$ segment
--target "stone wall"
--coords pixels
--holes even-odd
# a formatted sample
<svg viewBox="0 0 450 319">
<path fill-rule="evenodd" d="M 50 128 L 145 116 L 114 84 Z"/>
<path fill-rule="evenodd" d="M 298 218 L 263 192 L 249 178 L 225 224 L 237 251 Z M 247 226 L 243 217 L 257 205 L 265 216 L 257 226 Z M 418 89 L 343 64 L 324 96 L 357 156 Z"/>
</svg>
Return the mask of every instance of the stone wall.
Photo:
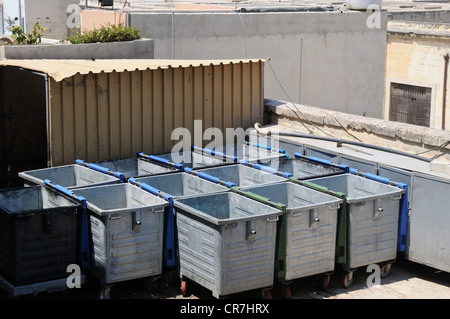
<svg viewBox="0 0 450 319">
<path fill-rule="evenodd" d="M 357 141 L 394 149 L 415 154 L 426 152 L 420 156 L 450 163 L 450 132 L 402 123 L 332 111 L 305 105 L 294 104 L 284 101 L 264 99 L 265 106 L 266 124 L 277 124 L 296 129 L 305 133 L 310 133 L 314 135 L 325 136 L 325 132 L 338 139 Z"/>
<path fill-rule="evenodd" d="M 392 82 L 424 87 L 431 88 L 430 127 L 440 129 L 443 123 L 442 119 L 442 115 L 444 84 L 444 73 L 445 61 L 444 56 L 450 53 L 450 27 L 446 24 L 421 23 L 403 22 L 388 22 L 388 32 L 386 56 L 386 80 L 384 110 L 384 119 L 389 120 L 390 100 L 390 87 Z M 450 90 L 447 89 L 446 95 L 445 116 L 445 128 L 450 130 Z"/>
<path fill-rule="evenodd" d="M 83 44 L 52 44 L 30 45 L 14 45 L 0 46 L 0 59 L 89 59 L 154 59 L 154 44 L 152 39 L 141 39 L 132 41 L 105 43 Z"/>
</svg>

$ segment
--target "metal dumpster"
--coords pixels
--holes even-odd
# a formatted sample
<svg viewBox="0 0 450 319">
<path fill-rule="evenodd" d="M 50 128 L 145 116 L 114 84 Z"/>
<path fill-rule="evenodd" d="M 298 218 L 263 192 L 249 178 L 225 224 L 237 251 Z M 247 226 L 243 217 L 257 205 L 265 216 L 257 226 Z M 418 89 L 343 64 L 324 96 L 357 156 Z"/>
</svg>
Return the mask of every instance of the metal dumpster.
<svg viewBox="0 0 450 319">
<path fill-rule="evenodd" d="M 349 167 L 345 165 L 336 164 L 328 160 L 312 156 L 306 156 L 299 153 L 295 153 L 294 157 L 286 160 L 282 160 L 279 162 L 278 171 L 289 173 L 295 178 L 300 180 L 304 180 L 308 179 L 335 175 L 340 174 L 349 173 Z"/>
<path fill-rule="evenodd" d="M 164 175 L 144 177 L 129 180 L 133 183 L 144 183 L 172 196 L 174 199 L 194 196 L 202 194 L 229 191 L 229 188 L 212 181 L 213 177 L 206 179 L 205 175 L 203 175 L 205 178 L 200 178 L 186 172 L 180 172 Z"/>
<path fill-rule="evenodd" d="M 29 187 L 0 190 L 0 273 L 3 284 L 9 283 L 13 287 L 20 287 L 21 292 L 43 291 L 47 288 L 47 284 L 51 282 L 51 286 L 55 286 L 55 280 L 64 278 L 62 288 L 67 288 L 65 280 L 68 276 L 67 269 L 68 265 L 77 264 L 77 242 L 78 216 L 85 210 L 81 202 L 62 195 L 45 186 L 33 186 Z M 31 291 L 26 287 L 30 287 L 33 286 Z"/>
<path fill-rule="evenodd" d="M 229 191 L 229 188 L 221 185 L 183 172 L 138 178 L 130 178 L 129 182 L 140 187 L 145 190 L 168 201 L 170 205 L 166 209 L 164 225 L 165 225 L 164 251 L 163 256 L 164 262 L 164 266 L 169 267 L 176 267 L 175 224 L 173 209 L 173 199 L 195 196 L 201 194 Z M 166 281 L 170 281 L 170 269 L 166 272 L 169 277 Z"/>
<path fill-rule="evenodd" d="M 109 298 L 110 288 L 115 283 L 128 280 L 147 277 L 151 282 L 162 274 L 163 233 L 165 208 L 169 205 L 166 201 L 151 194 L 129 183 L 118 184 L 89 187 L 76 189 L 75 193 L 86 198 L 91 228 L 93 251 L 93 257 L 92 274 L 98 278 L 103 287 L 100 293 L 100 298 Z"/>
<path fill-rule="evenodd" d="M 235 184 L 233 185 L 227 185 L 228 187 L 232 186 L 243 187 L 252 185 L 269 184 L 274 183 L 287 182 L 286 178 L 269 173 L 253 167 L 251 167 L 241 163 L 246 163 L 246 161 L 242 161 L 239 164 L 235 164 L 211 168 L 204 168 L 196 170 L 184 170 L 200 177 L 202 173 L 207 174 L 216 178 L 229 184 Z"/>
<path fill-rule="evenodd" d="M 282 211 L 259 202 L 231 192 L 203 195 L 175 200 L 174 204 L 177 224 L 177 230 L 180 264 L 180 276 L 182 280 L 182 295 L 186 297 L 188 280 L 192 280 L 212 291 L 213 296 L 217 298 L 235 293 L 261 288 L 268 294 L 264 288 L 269 288 L 273 285 L 274 263 L 277 226 L 277 221 Z"/>
<path fill-rule="evenodd" d="M 263 145 L 244 141 L 243 143 L 229 144 L 224 145 L 215 147 L 214 150 L 203 148 L 206 152 L 215 152 L 215 154 L 224 154 L 229 157 L 236 158 L 240 160 L 244 160 L 248 161 L 252 163 L 261 163 L 266 165 L 270 164 L 274 160 L 278 160 L 284 158 L 288 158 L 288 156 L 284 150 L 278 149 Z"/>
<path fill-rule="evenodd" d="M 183 170 L 183 166 L 153 155 L 147 155 L 141 152 L 134 157 L 92 163 L 88 163 L 82 160 L 77 160 L 76 163 L 83 166 L 106 173 L 108 172 L 120 172 L 123 176 L 123 182 L 129 181 L 127 180 L 132 177 L 148 176 L 158 174 L 176 172 Z"/>
<path fill-rule="evenodd" d="M 88 168 L 78 164 L 69 164 L 71 165 L 66 165 L 48 168 L 19 172 L 18 176 L 22 178 L 25 186 L 44 185 L 44 180 L 48 179 L 54 183 L 68 189 L 73 189 L 95 185 L 104 185 L 117 183 L 121 183 L 122 179 L 120 173 L 114 176 Z"/>
<path fill-rule="evenodd" d="M 233 191 L 275 207 L 279 209 L 281 203 L 283 214 L 278 224 L 276 257 L 275 264 L 275 276 L 283 285 L 285 298 L 290 298 L 289 282 L 295 279 L 324 273 L 323 282 L 323 289 L 327 289 L 330 274 L 334 272 L 337 222 L 337 212 L 344 200 L 294 183 L 281 183 L 272 185 L 243 187 L 239 189 L 233 186 Z"/>
<path fill-rule="evenodd" d="M 313 179 L 303 182 L 305 186 L 314 187 L 319 190 L 339 192 L 345 194 L 347 221 L 346 227 L 347 245 L 345 260 L 342 264 L 343 268 L 346 272 L 341 280 L 344 287 L 350 286 L 353 281 L 353 272 L 359 267 L 379 263 L 385 263 L 382 270 L 382 275 L 389 271 L 391 263 L 396 260 L 398 226 L 400 201 L 405 190 L 400 188 L 384 184 L 364 177 L 351 174 L 345 174 Z"/>
<path fill-rule="evenodd" d="M 347 173 L 349 172 L 349 167 L 345 165 L 341 165 L 330 162 L 332 161 L 310 156 L 310 157 L 295 153 L 293 158 L 280 158 L 277 162 L 273 161 L 269 165 L 265 165 L 258 163 L 252 163 L 248 161 L 241 161 L 240 163 L 266 172 L 287 178 L 293 177 L 300 180 L 304 180 L 321 177 Z"/>
<path fill-rule="evenodd" d="M 199 168 L 219 166 L 227 164 L 232 164 L 238 162 L 238 158 L 208 149 L 204 149 L 193 145 L 189 151 L 174 152 L 162 154 L 155 155 L 166 160 L 181 164 L 185 168 L 197 169 Z"/>
</svg>

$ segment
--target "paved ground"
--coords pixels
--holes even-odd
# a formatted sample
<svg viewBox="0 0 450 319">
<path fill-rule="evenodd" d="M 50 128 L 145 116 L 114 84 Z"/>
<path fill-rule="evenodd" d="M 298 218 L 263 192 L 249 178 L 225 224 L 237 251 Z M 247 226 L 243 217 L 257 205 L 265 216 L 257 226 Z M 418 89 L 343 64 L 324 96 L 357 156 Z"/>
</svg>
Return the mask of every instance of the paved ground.
<svg viewBox="0 0 450 319">
<path fill-rule="evenodd" d="M 368 289 L 367 280 L 369 275 L 363 267 L 355 272 L 353 284 L 348 288 L 343 288 L 341 284 L 342 273 L 338 268 L 331 277 L 327 292 L 322 290 L 322 277 L 314 277 L 297 279 L 290 286 L 292 299 L 450 299 L 450 273 L 437 270 L 426 266 L 401 259 L 392 265 L 389 275 L 385 278 L 381 278 L 381 284 Z M 190 296 L 186 298 L 181 296 L 179 281 L 177 280 L 172 284 L 167 284 L 159 281 L 156 291 L 151 292 L 143 288 L 143 280 L 135 280 L 117 284 L 111 288 L 111 299 L 179 299 L 184 300 L 199 299 L 210 300 L 214 299 L 209 291 L 193 282 L 189 286 Z M 98 299 L 99 285 L 94 278 L 86 277 L 86 284 L 79 289 L 75 289 L 62 293 L 44 293 L 37 296 L 22 296 L 18 299 Z M 261 299 L 261 290 L 240 293 L 232 296 L 232 299 Z M 272 299 L 283 299 L 282 287 L 277 282 L 272 289 Z M 9 298 L 6 294 L 0 292 L 0 299 Z"/>
</svg>

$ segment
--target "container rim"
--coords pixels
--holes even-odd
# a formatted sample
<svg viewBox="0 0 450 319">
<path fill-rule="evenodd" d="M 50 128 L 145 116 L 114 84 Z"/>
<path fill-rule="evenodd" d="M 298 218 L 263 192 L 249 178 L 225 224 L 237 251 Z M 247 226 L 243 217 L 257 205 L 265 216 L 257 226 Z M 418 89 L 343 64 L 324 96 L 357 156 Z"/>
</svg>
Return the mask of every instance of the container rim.
<svg viewBox="0 0 450 319">
<path fill-rule="evenodd" d="M 179 201 L 180 199 L 174 199 L 174 207 L 176 208 L 180 208 L 188 214 L 194 215 L 199 217 L 207 221 L 216 225 L 222 225 L 244 221 L 266 218 L 271 222 L 270 218 L 277 217 L 283 215 L 283 211 L 266 204 L 260 202 L 229 191 L 228 192 L 201 195 L 197 196 L 201 201 L 202 198 L 220 195 L 237 196 L 244 198 L 255 203 L 259 206 L 263 206 L 267 207 L 271 211 L 268 213 L 263 213 L 261 214 L 243 217 L 219 219 L 212 216 Z M 184 212 L 180 212 L 175 209 L 176 214 L 180 213 L 182 214 Z"/>
</svg>

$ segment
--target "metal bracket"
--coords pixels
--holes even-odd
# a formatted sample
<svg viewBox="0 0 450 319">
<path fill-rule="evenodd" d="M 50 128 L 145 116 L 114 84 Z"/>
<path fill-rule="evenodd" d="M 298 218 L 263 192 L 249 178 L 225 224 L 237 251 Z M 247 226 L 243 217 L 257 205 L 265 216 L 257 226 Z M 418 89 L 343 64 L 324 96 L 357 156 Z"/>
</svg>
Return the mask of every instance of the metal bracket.
<svg viewBox="0 0 450 319">
<path fill-rule="evenodd" d="M 316 229 L 318 226 L 318 222 L 319 224 L 320 220 L 317 215 L 317 209 L 311 209 L 309 210 L 310 218 L 310 228 L 312 229 Z"/>
<path fill-rule="evenodd" d="M 382 206 L 381 205 L 381 199 L 376 199 L 374 202 L 374 211 L 372 219 L 375 220 L 380 219 L 382 214 L 384 210 Z"/>
<path fill-rule="evenodd" d="M 249 242 L 253 242 L 257 239 L 255 237 L 256 233 L 256 230 L 254 229 L 252 221 L 247 221 L 246 224 L 246 240 Z"/>
<path fill-rule="evenodd" d="M 141 213 L 139 212 L 132 212 L 132 231 L 136 232 L 140 232 L 141 228 Z"/>
</svg>

